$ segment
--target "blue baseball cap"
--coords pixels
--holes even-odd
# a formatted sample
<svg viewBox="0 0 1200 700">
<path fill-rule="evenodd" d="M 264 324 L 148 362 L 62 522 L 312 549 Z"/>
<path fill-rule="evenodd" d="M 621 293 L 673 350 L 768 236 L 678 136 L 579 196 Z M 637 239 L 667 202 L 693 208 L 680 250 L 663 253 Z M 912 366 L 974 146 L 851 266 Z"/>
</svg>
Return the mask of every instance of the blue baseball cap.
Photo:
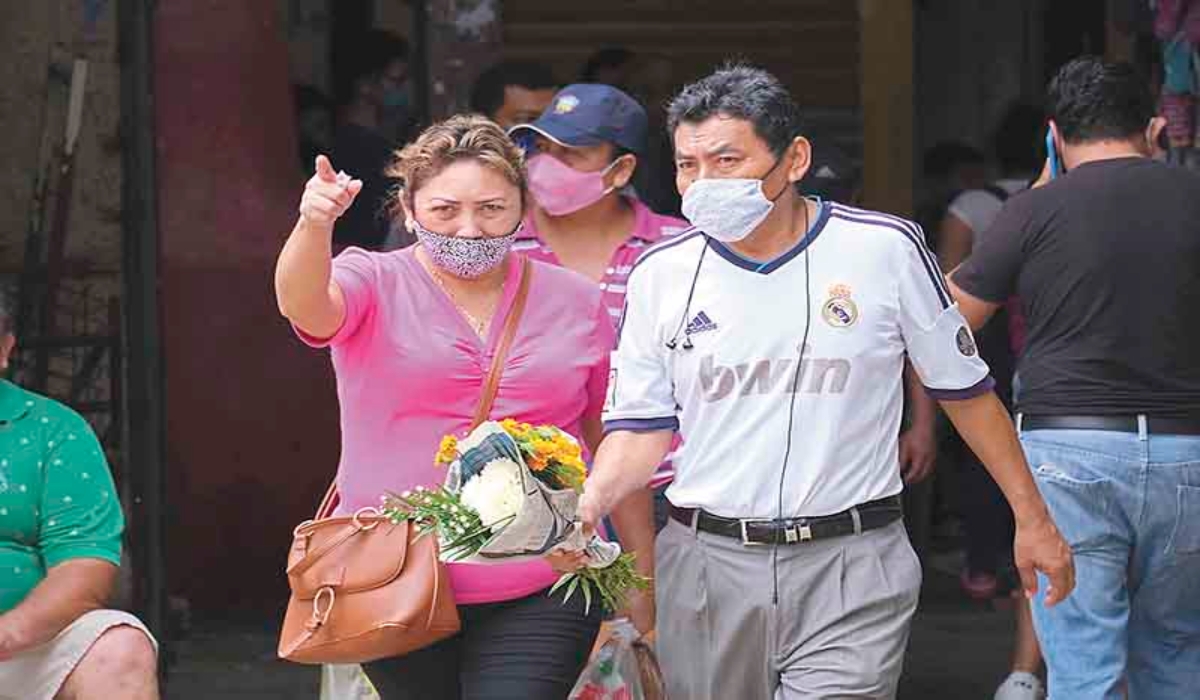
<svg viewBox="0 0 1200 700">
<path fill-rule="evenodd" d="M 634 99 L 619 89 L 604 84 L 571 84 L 559 91 L 546 111 L 535 122 L 514 126 L 508 133 L 520 144 L 535 133 L 563 146 L 572 147 L 592 146 L 609 143 L 638 154 L 645 152 L 648 127 L 647 115 L 643 107 Z"/>
</svg>

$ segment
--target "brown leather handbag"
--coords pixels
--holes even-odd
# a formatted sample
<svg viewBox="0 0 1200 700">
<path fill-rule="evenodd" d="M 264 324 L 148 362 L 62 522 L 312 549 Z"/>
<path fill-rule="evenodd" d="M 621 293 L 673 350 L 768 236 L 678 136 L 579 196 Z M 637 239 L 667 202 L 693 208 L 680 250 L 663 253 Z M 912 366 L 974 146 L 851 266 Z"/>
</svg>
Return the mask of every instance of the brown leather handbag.
<svg viewBox="0 0 1200 700">
<path fill-rule="evenodd" d="M 394 523 L 374 507 L 364 507 L 351 516 L 330 517 L 338 499 L 336 481 L 330 487 L 315 516 L 296 527 L 286 570 L 292 592 L 281 632 L 278 653 L 282 659 L 306 664 L 359 663 L 399 656 L 448 638 L 460 630 L 460 621 L 444 565 L 438 558 L 436 536 L 420 537 L 411 522 Z M 472 421 L 472 429 L 489 418 L 505 361 L 528 297 L 532 265 L 523 257 L 520 282 Z"/>
</svg>

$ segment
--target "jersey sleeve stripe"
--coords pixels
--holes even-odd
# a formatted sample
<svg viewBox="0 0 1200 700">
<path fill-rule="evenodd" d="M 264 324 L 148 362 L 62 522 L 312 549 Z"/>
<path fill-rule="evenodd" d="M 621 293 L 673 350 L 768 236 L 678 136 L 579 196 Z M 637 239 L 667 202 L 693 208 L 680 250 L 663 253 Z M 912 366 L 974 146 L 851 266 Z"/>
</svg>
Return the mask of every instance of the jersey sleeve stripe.
<svg viewBox="0 0 1200 700">
<path fill-rule="evenodd" d="M 904 218 L 881 212 L 874 212 L 862 209 L 858 209 L 835 203 L 835 207 L 848 214 L 861 218 L 869 219 L 873 218 L 900 226 L 907 230 L 909 238 L 916 244 L 921 255 L 936 270 L 940 270 L 940 266 L 926 243 L 926 238 L 918 224 Z M 944 275 L 938 275 L 937 280 L 949 298 L 951 295 L 947 284 Z"/>
<path fill-rule="evenodd" d="M 990 374 L 972 386 L 964 389 L 953 390 L 925 388 L 927 394 L 932 398 L 939 401 L 952 401 L 965 400 L 977 397 L 992 391 L 995 387 L 995 381 Z"/>
<path fill-rule="evenodd" d="M 667 417 L 624 419 L 617 419 L 604 422 L 604 433 L 609 433 L 619 431 L 642 432 L 650 432 L 668 430 L 677 432 L 679 428 L 678 418 L 674 416 Z"/>
<path fill-rule="evenodd" d="M 668 239 L 654 245 L 646 249 L 638 258 L 634 263 L 630 271 L 630 276 L 640 266 L 646 261 L 658 253 L 680 245 L 703 235 L 699 230 L 692 227 L 679 236 Z"/>
<path fill-rule="evenodd" d="M 856 215 L 852 215 L 844 211 L 837 211 L 832 215 L 836 218 L 853 223 L 877 226 L 899 232 L 917 247 L 919 257 L 936 292 L 943 309 L 948 308 L 952 305 L 949 294 L 939 267 L 932 261 L 926 253 L 927 249 L 913 231 L 897 223 L 883 219 L 868 218 Z"/>
</svg>

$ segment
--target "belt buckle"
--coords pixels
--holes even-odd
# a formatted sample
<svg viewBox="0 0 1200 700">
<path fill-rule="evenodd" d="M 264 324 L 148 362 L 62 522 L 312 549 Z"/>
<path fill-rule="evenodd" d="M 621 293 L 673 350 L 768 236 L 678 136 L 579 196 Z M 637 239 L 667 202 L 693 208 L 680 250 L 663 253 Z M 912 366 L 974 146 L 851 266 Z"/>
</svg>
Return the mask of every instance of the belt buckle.
<svg viewBox="0 0 1200 700">
<path fill-rule="evenodd" d="M 786 520 L 783 527 L 785 543 L 790 544 L 812 540 L 813 534 L 810 526 L 804 521 Z M 777 520 L 763 519 L 743 519 L 738 521 L 741 531 L 741 541 L 744 546 L 764 546 L 769 543 L 754 542 L 749 539 L 748 526 L 754 524 L 763 524 L 772 525 L 777 524 Z"/>
<path fill-rule="evenodd" d="M 739 523 L 741 535 L 741 543 L 745 546 L 765 546 L 769 543 L 757 542 L 749 540 L 748 526 L 755 524 L 771 524 L 776 521 L 768 519 L 740 519 Z"/>
</svg>

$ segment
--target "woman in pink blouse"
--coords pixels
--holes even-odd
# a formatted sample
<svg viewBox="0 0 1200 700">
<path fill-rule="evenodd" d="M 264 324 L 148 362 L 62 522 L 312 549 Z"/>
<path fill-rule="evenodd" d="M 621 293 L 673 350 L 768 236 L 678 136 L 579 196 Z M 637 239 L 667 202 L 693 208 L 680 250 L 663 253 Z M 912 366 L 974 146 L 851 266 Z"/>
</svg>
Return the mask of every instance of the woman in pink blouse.
<svg viewBox="0 0 1200 700">
<path fill-rule="evenodd" d="M 497 126 L 482 118 L 459 116 L 431 127 L 398 155 L 390 173 L 402 183 L 394 209 L 418 240 L 418 246 L 395 252 L 371 253 L 352 248 L 331 259 L 332 224 L 352 203 L 362 183 L 338 172 L 323 155 L 300 203 L 300 217 L 279 258 L 275 277 L 279 308 L 307 344 L 331 348 L 341 410 L 342 452 L 337 478 L 343 514 L 378 502 L 381 494 L 442 483 L 445 475 L 433 462 L 441 436 L 466 432 L 522 275 L 521 257 L 510 251 L 525 210 L 525 178 L 521 153 Z M 545 593 L 558 576 L 546 562 L 487 566 L 454 564 L 448 568 L 464 626 L 459 636 L 409 655 L 366 665 L 367 673 L 384 698 L 520 698 L 558 700 L 566 696 L 585 662 L 600 623 L 596 611 L 586 616 L 579 600 L 565 605 Z M 530 267 L 529 301 L 510 349 L 490 417 L 559 426 L 594 449 L 602 432 L 599 420 L 614 332 L 597 286 L 571 272 L 535 261 Z"/>
</svg>

